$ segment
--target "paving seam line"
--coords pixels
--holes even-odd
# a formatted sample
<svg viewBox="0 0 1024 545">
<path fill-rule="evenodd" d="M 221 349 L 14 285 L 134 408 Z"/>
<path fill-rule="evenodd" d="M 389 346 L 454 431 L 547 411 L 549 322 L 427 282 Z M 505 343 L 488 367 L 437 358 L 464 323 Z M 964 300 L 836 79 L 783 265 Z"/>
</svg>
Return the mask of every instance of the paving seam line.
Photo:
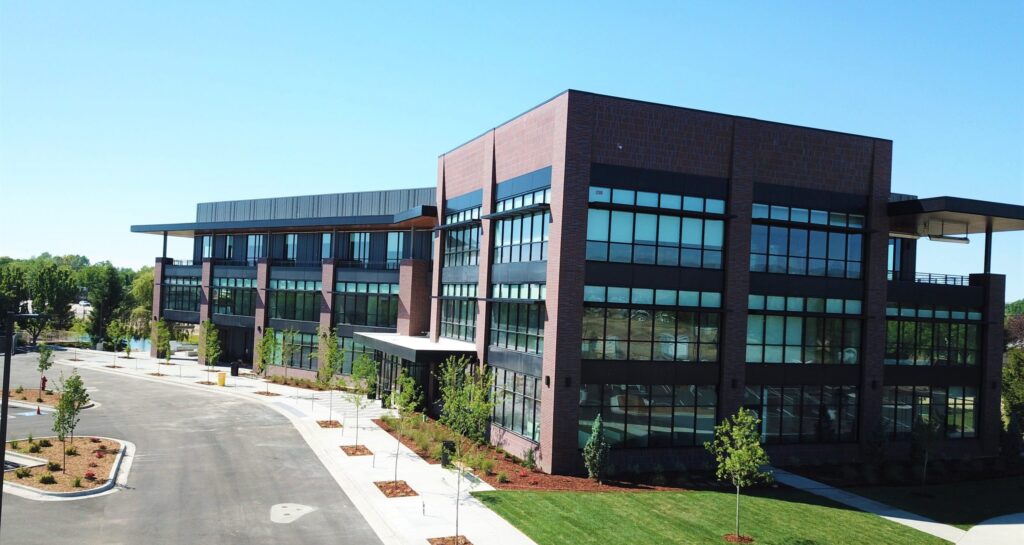
<svg viewBox="0 0 1024 545">
<path fill-rule="evenodd" d="M 213 389 L 209 386 L 172 380 L 163 380 L 159 377 L 142 376 L 131 371 L 123 372 L 118 370 L 101 367 L 82 366 L 83 361 L 75 362 L 64 360 L 58 360 L 54 362 L 76 367 L 149 381 L 154 383 L 179 386 L 221 395 L 228 395 L 252 403 L 265 406 L 284 416 L 300 434 L 321 463 L 334 478 L 336 483 L 350 499 L 358 497 L 359 501 L 351 501 L 381 541 L 386 545 L 407 545 L 413 542 L 403 540 L 394 528 L 387 523 L 386 519 L 341 469 L 333 470 L 329 462 L 331 458 L 327 452 L 323 452 L 314 445 L 314 439 L 305 433 L 300 425 L 301 421 L 299 417 L 290 414 L 274 404 L 271 400 L 255 399 L 246 394 L 229 391 L 222 388 Z M 174 379 L 173 374 L 168 377 Z"/>
</svg>

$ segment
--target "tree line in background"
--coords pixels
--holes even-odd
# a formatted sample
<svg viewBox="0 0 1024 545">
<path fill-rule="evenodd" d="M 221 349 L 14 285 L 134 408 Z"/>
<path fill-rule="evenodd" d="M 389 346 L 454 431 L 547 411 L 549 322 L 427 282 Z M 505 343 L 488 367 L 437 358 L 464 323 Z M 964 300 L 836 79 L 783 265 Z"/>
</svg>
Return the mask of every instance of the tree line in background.
<svg viewBox="0 0 1024 545">
<path fill-rule="evenodd" d="M 127 268 L 117 268 L 108 262 L 91 263 L 87 257 L 77 255 L 55 256 L 44 253 L 29 259 L 15 259 L 0 256 L 0 313 L 13 312 L 39 314 L 39 318 L 26 318 L 18 321 L 18 327 L 28 333 L 34 345 L 43 332 L 51 330 L 66 330 L 88 334 L 92 342 L 112 342 L 111 332 L 121 332 L 120 343 L 132 337 L 148 337 L 152 311 L 153 285 L 153 267 L 144 267 L 137 271 Z M 90 303 L 89 311 L 84 318 L 75 318 L 70 305 L 83 300 Z"/>
</svg>

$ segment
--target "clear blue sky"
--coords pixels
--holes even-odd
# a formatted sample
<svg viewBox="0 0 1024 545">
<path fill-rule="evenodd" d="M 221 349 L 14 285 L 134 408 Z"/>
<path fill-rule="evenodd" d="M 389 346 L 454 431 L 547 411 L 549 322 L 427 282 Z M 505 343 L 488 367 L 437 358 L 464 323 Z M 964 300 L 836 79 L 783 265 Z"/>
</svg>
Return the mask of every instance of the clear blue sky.
<svg viewBox="0 0 1024 545">
<path fill-rule="evenodd" d="M 191 221 L 197 201 L 435 185 L 437 155 L 567 88 L 571 88 L 887 138 L 894 140 L 893 190 L 925 196 L 954 195 L 1024 204 L 1024 2 L 976 3 L 815 2 L 681 3 L 580 2 L 576 5 L 517 2 L 488 10 L 480 3 L 286 2 L 31 2 L 0 0 L 0 249 L 0 255 L 25 257 L 43 252 L 78 253 L 124 266 L 149 265 L 160 250 L 159 237 L 129 234 L 129 224 Z M 982 270 L 981 238 L 966 246 L 923 242 L 918 270 L 964 274 Z M 1007 298 L 1024 298 L 1024 234 L 1004 234 L 995 238 L 994 271 L 1009 274 Z M 187 243 L 170 247 L 177 257 L 187 257 Z"/>
</svg>

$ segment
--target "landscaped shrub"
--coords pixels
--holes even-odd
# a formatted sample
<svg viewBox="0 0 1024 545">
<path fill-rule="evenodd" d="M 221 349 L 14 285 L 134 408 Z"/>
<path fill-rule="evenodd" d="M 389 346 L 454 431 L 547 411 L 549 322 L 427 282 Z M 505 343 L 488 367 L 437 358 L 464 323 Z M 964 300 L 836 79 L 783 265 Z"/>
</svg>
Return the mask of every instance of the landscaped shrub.
<svg viewBox="0 0 1024 545">
<path fill-rule="evenodd" d="M 30 443 L 34 442 L 33 441 L 33 435 L 30 433 L 29 433 L 27 438 L 27 442 Z"/>
<path fill-rule="evenodd" d="M 96 479 L 96 474 L 92 471 L 87 471 L 84 476 L 86 480 L 92 481 Z"/>
<path fill-rule="evenodd" d="M 23 467 L 20 467 L 15 470 L 15 476 L 20 479 L 28 477 L 31 475 L 31 471 L 27 468 Z"/>
<path fill-rule="evenodd" d="M 442 458 L 443 446 L 440 444 L 435 444 L 430 446 L 429 451 L 429 456 L 434 459 L 439 460 Z"/>
<path fill-rule="evenodd" d="M 661 472 L 653 474 L 650 479 L 650 483 L 655 486 L 666 486 L 668 483 L 668 479 L 665 473 Z"/>
<path fill-rule="evenodd" d="M 73 446 L 70 446 L 65 449 L 65 454 L 70 456 L 74 456 L 78 455 L 78 453 L 77 448 Z"/>
<path fill-rule="evenodd" d="M 492 475 L 494 470 L 495 464 L 494 460 L 487 456 L 484 456 L 480 463 L 479 469 L 483 471 L 488 475 Z"/>
<path fill-rule="evenodd" d="M 40 483 L 45 485 L 56 484 L 56 478 L 51 474 L 43 474 L 39 479 Z"/>
<path fill-rule="evenodd" d="M 13 450 L 18 450 L 19 446 L 19 442 L 17 441 L 12 441 L 11 440 L 10 445 Z"/>
<path fill-rule="evenodd" d="M 90 439 L 89 439 L 91 443 L 98 443 L 101 441 L 100 438 L 96 437 L 90 437 Z"/>
<path fill-rule="evenodd" d="M 97 459 L 101 459 L 104 458 L 105 454 L 103 451 L 96 451 L 94 454 Z"/>
<path fill-rule="evenodd" d="M 37 443 L 42 447 L 47 448 L 52 446 L 52 442 L 47 439 L 42 439 Z"/>
<path fill-rule="evenodd" d="M 47 469 L 52 472 L 60 471 L 61 470 L 61 466 L 59 463 L 55 462 L 48 462 L 47 465 Z"/>
<path fill-rule="evenodd" d="M 497 475 L 497 481 L 500 483 L 508 483 L 509 481 L 507 474 L 504 472 L 499 472 Z"/>
<path fill-rule="evenodd" d="M 20 385 L 16 388 L 15 393 L 20 394 L 24 392 L 24 390 L 23 386 Z"/>
<path fill-rule="evenodd" d="M 37 397 L 35 401 L 38 403 L 42 403 L 44 401 L 41 397 Z"/>
<path fill-rule="evenodd" d="M 40 445 L 36 444 L 30 444 L 29 448 L 29 452 L 32 453 L 38 453 L 42 450 L 41 449 Z"/>
<path fill-rule="evenodd" d="M 98 450 L 102 451 L 106 451 L 108 447 L 104 444 L 101 444 L 98 448 Z"/>
<path fill-rule="evenodd" d="M 536 468 L 535 453 L 533 448 L 528 448 L 524 459 L 522 465 L 528 469 L 533 470 Z"/>
<path fill-rule="evenodd" d="M 94 462 L 90 462 L 88 465 L 88 467 L 94 468 L 99 467 L 97 466 L 99 465 Z"/>
<path fill-rule="evenodd" d="M 72 486 L 76 488 L 80 488 L 82 486 L 81 481 L 81 477 L 75 477 L 72 482 Z"/>
</svg>

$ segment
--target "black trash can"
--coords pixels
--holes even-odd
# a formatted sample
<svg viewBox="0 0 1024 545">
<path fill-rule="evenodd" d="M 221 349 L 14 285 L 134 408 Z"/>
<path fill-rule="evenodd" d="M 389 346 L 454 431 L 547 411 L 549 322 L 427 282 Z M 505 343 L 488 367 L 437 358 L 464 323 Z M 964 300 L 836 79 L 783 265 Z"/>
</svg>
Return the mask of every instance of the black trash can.
<svg viewBox="0 0 1024 545">
<path fill-rule="evenodd" d="M 454 441 L 449 441 L 445 440 L 447 441 L 442 441 L 441 458 L 440 462 L 441 462 L 442 467 L 449 467 L 454 456 L 455 452 L 455 445 Z"/>
<path fill-rule="evenodd" d="M 239 374 L 240 362 L 236 361 L 231 364 L 231 371 L 230 369 L 231 376 L 237 377 Z"/>
</svg>

